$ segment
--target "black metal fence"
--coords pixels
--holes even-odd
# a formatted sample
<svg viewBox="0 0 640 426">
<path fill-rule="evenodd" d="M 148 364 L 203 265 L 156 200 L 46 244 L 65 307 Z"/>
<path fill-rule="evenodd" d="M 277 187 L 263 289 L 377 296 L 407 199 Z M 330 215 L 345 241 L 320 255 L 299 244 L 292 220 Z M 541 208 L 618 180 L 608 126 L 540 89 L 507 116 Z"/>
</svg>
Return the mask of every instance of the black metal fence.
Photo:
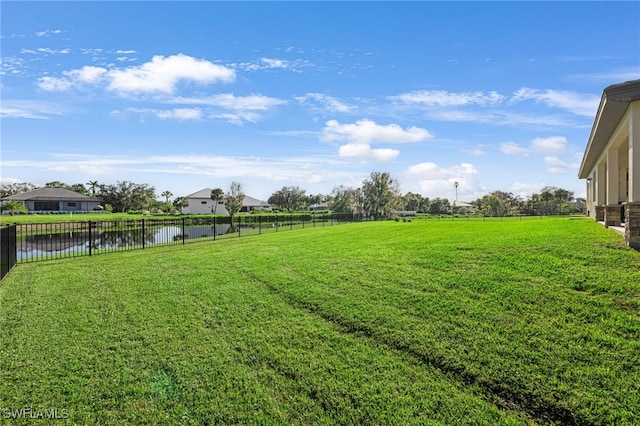
<svg viewBox="0 0 640 426">
<path fill-rule="evenodd" d="M 303 215 L 242 215 L 235 217 L 232 223 L 229 217 L 218 217 L 123 220 L 84 221 L 12 225 L 13 234 L 7 234 L 8 252 L 13 251 L 13 264 L 55 259 L 93 255 L 103 253 L 141 249 L 148 247 L 181 244 L 197 241 L 215 240 L 314 227 L 321 227 L 362 220 L 359 216 L 348 214 L 305 214 Z M 5 237 L 3 232 L 3 274 L 4 270 Z"/>
<path fill-rule="evenodd" d="M 17 263 L 16 240 L 16 225 L 0 226 L 0 255 L 1 259 L 0 274 L 0 279 L 1 281 Z"/>
</svg>

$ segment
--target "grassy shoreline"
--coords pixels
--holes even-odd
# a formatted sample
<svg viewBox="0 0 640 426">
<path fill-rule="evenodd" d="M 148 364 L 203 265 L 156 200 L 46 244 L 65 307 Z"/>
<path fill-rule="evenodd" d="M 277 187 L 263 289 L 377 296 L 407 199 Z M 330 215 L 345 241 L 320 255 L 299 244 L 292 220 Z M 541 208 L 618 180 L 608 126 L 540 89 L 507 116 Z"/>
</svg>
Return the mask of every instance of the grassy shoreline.
<svg viewBox="0 0 640 426">
<path fill-rule="evenodd" d="M 456 422 L 482 424 L 574 423 L 579 424 L 634 424 L 640 420 L 640 254 L 624 246 L 618 235 L 590 221 L 570 221 L 565 218 L 530 221 L 480 222 L 417 221 L 364 223 L 239 239 L 18 266 L 0 286 L 0 407 L 66 408 L 73 423 L 170 423 L 359 424 L 450 424 Z"/>
</svg>

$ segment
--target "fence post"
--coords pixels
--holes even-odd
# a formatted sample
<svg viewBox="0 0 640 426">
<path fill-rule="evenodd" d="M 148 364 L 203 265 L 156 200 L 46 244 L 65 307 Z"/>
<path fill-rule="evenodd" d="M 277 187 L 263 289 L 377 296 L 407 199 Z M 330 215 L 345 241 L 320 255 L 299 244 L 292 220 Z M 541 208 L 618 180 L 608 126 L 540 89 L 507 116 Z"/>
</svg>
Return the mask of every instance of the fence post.
<svg viewBox="0 0 640 426">
<path fill-rule="evenodd" d="M 93 221 L 89 221 L 88 233 L 89 245 L 89 256 L 92 256 L 93 236 L 92 235 L 93 224 Z"/>
<path fill-rule="evenodd" d="M 260 236 L 261 234 L 261 229 L 262 231 L 261 222 L 261 216 L 258 216 L 259 233 Z"/>
<path fill-rule="evenodd" d="M 144 218 L 140 221 L 142 221 L 142 233 L 141 237 L 142 241 L 142 249 L 145 249 L 146 244 L 145 231 L 145 220 Z"/>
<path fill-rule="evenodd" d="M 241 216 L 238 216 L 238 237 L 241 237 Z"/>
<path fill-rule="evenodd" d="M 186 231 L 185 226 L 185 219 L 183 216 L 182 221 L 182 231 L 181 229 L 182 240 L 183 246 L 185 243 L 185 235 Z"/>
</svg>

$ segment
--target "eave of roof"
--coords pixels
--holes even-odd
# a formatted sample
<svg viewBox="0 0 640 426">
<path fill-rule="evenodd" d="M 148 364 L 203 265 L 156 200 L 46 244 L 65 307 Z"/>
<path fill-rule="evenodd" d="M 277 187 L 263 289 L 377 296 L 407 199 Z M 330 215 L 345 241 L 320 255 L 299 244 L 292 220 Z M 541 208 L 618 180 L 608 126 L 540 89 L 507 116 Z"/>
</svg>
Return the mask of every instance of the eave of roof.
<svg viewBox="0 0 640 426">
<path fill-rule="evenodd" d="M 579 171 L 578 177 L 582 179 L 587 178 L 610 139 L 627 110 L 630 104 L 640 100 L 640 80 L 634 80 L 623 83 L 611 85 L 604 89 L 594 121 L 587 145 Z"/>
<path fill-rule="evenodd" d="M 12 195 L 2 198 L 2 200 L 33 201 L 71 201 L 102 202 L 101 199 L 90 197 L 64 188 L 52 187 L 42 187 L 34 190 Z"/>
</svg>

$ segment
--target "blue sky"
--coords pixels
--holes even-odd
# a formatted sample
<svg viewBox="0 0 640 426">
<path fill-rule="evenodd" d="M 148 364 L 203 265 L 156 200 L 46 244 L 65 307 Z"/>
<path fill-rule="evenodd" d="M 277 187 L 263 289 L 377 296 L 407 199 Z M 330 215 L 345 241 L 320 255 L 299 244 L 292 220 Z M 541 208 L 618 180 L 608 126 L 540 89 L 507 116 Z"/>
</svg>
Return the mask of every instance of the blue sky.
<svg viewBox="0 0 640 426">
<path fill-rule="evenodd" d="M 640 78 L 640 2 L 621 2 L 26 2 L 2 1 L 1 8 L 1 183 L 24 181 L 40 185 L 56 180 L 71 184 L 95 180 L 109 185 L 124 180 L 153 185 L 158 195 L 167 190 L 180 197 L 210 186 L 227 189 L 232 181 L 241 182 L 247 194 L 265 200 L 282 186 L 299 186 L 311 194 L 329 194 L 336 185 L 357 187 L 373 171 L 387 171 L 400 182 L 402 193 L 415 192 L 428 197 L 454 198 L 456 181 L 460 200 L 471 201 L 497 189 L 526 197 L 548 185 L 566 188 L 583 197 L 585 184 L 576 177 L 603 88 L 609 85 Z"/>
</svg>

